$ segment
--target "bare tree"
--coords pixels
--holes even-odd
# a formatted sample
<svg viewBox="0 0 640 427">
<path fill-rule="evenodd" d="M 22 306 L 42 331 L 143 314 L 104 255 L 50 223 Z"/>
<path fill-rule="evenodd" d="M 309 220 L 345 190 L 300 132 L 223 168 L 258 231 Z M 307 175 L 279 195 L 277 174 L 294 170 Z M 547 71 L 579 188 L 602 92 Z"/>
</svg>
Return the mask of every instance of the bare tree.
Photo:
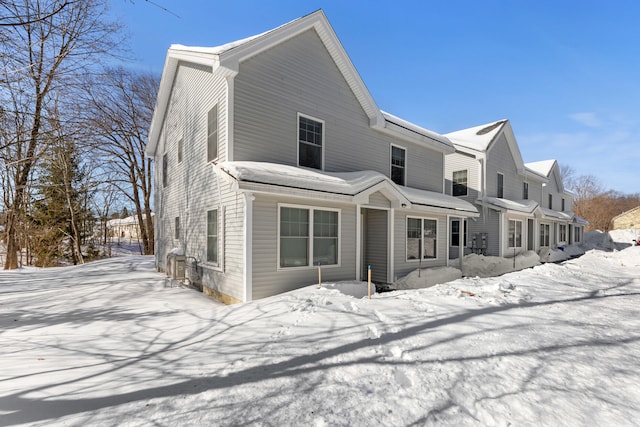
<svg viewBox="0 0 640 427">
<path fill-rule="evenodd" d="M 91 127 L 98 130 L 99 136 L 94 147 L 106 158 L 105 168 L 111 168 L 117 177 L 112 181 L 133 204 L 140 231 L 144 254 L 154 254 L 154 232 L 151 206 L 152 196 L 152 164 L 150 159 L 145 158 L 144 151 L 146 143 L 146 134 L 150 125 L 159 84 L 159 77 L 153 74 L 128 71 L 121 67 L 108 69 L 100 79 L 100 84 L 91 83 L 87 85 L 87 103 L 86 110 Z"/>
<path fill-rule="evenodd" d="M 567 164 L 559 164 L 560 172 L 562 177 L 563 185 L 566 189 L 573 191 L 575 185 L 576 175 L 575 169 L 571 165 Z"/>
<path fill-rule="evenodd" d="M 11 183 L 11 193 L 5 196 L 7 212 L 6 240 L 7 254 L 4 269 L 17 268 L 17 254 L 20 248 L 17 232 L 18 222 L 27 202 L 26 191 L 30 177 L 37 163 L 39 154 L 50 141 L 47 127 L 46 108 L 54 96 L 67 101 L 78 76 L 86 73 L 98 58 L 117 51 L 120 44 L 116 37 L 121 27 L 106 20 L 106 0 L 86 0 L 73 2 L 58 0 L 3 0 L 0 4 L 2 16 L 20 17 L 20 24 L 3 27 L 3 37 L 0 41 L 1 81 L 0 96 L 12 106 L 13 111 L 5 112 L 13 117 L 15 134 L 5 138 L 5 145 L 9 144 L 12 149 L 4 159 L 5 167 L 9 169 L 6 177 Z"/>
</svg>

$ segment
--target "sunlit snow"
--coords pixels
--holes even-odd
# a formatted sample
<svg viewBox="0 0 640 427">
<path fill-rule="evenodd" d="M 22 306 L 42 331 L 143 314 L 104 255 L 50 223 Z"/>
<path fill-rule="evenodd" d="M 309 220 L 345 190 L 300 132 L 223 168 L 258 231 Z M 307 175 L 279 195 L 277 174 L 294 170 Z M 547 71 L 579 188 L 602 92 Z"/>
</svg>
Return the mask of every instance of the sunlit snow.
<svg viewBox="0 0 640 427">
<path fill-rule="evenodd" d="M 422 289 L 375 294 L 369 301 L 364 283 L 325 283 L 245 304 L 224 306 L 191 289 L 175 286 L 154 270 L 153 258 L 136 256 L 113 258 L 80 266 L 42 270 L 29 268 L 0 273 L 0 425 L 75 426 L 292 425 L 296 426 L 509 425 L 637 425 L 640 411 L 640 246 L 630 246 L 630 234 L 615 239 L 618 251 L 591 250 L 581 257 L 558 264 L 550 263 L 492 278 L 464 278 Z"/>
</svg>

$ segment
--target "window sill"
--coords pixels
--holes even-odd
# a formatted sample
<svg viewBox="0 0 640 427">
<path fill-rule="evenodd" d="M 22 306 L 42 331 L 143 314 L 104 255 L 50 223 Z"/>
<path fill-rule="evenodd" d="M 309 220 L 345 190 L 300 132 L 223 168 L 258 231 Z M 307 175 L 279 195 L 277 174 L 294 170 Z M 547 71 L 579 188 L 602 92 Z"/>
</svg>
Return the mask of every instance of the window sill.
<svg viewBox="0 0 640 427">
<path fill-rule="evenodd" d="M 296 271 L 313 270 L 317 270 L 318 266 L 317 265 L 311 266 L 306 265 L 308 266 L 301 266 L 283 267 L 279 266 L 277 267 L 277 271 Z M 321 269 L 328 268 L 338 268 L 342 265 L 340 264 L 334 264 L 330 265 L 321 265 L 320 267 Z"/>
</svg>

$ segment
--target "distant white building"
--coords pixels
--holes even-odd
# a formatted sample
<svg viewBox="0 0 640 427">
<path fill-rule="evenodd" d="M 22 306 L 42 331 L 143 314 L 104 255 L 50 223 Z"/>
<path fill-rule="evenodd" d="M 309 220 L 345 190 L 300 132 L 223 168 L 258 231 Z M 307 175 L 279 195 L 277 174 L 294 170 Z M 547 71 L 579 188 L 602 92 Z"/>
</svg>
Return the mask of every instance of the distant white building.
<svg viewBox="0 0 640 427">
<path fill-rule="evenodd" d="M 107 228 L 109 237 L 118 238 L 124 238 L 139 239 L 141 235 L 137 217 L 135 215 L 124 218 L 118 218 L 107 221 Z M 152 217 L 154 215 L 152 212 Z"/>
</svg>

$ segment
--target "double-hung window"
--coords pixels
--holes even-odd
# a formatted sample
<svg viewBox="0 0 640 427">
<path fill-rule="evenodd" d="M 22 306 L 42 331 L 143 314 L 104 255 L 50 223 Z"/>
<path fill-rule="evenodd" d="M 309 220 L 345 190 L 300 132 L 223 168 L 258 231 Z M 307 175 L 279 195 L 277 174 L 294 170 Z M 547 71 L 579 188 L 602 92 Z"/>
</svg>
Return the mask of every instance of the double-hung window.
<svg viewBox="0 0 640 427">
<path fill-rule="evenodd" d="M 581 227 L 575 226 L 574 229 L 574 242 L 576 243 L 580 243 L 582 240 L 582 229 Z"/>
<path fill-rule="evenodd" d="M 460 220 L 451 220 L 451 246 L 456 247 L 460 246 L 460 236 L 461 232 L 460 225 Z M 467 247 L 467 222 L 465 219 L 463 222 L 463 228 L 462 232 L 463 236 L 463 246 Z"/>
<path fill-rule="evenodd" d="M 214 160 L 218 157 L 218 106 L 216 105 L 209 110 L 207 118 L 207 161 L 210 162 Z"/>
<path fill-rule="evenodd" d="M 508 225 L 508 247 L 513 248 L 522 247 L 522 221 L 518 220 L 509 220 Z"/>
<path fill-rule="evenodd" d="M 504 196 L 504 175 L 498 172 L 497 177 L 497 198 L 503 198 Z"/>
<path fill-rule="evenodd" d="M 437 220 L 433 219 L 407 217 L 407 260 L 416 260 L 420 259 L 425 260 L 437 258 Z"/>
<path fill-rule="evenodd" d="M 324 122 L 302 115 L 298 115 L 298 162 L 299 166 L 321 169 L 323 168 L 323 132 Z"/>
<path fill-rule="evenodd" d="M 206 259 L 208 263 L 218 264 L 218 250 L 219 246 L 218 223 L 218 210 L 216 209 L 214 210 L 209 210 L 207 213 L 207 248 Z"/>
<path fill-rule="evenodd" d="M 391 147 L 391 178 L 393 182 L 399 185 L 405 185 L 406 179 L 405 163 L 406 161 L 406 151 L 404 148 L 393 145 Z"/>
<path fill-rule="evenodd" d="M 467 170 L 462 170 L 458 171 L 454 171 L 452 177 L 452 196 L 464 196 L 468 195 L 467 184 L 468 186 L 468 174 Z"/>
<path fill-rule="evenodd" d="M 548 247 L 550 242 L 550 225 L 548 224 L 540 224 L 540 246 L 543 247 Z"/>
<path fill-rule="evenodd" d="M 567 229 L 566 224 L 560 224 L 559 227 L 559 241 L 562 242 L 566 242 L 567 240 Z"/>
<path fill-rule="evenodd" d="M 307 267 L 321 265 L 337 265 L 339 258 L 339 211 L 337 210 L 291 206 L 281 206 L 279 210 L 279 268 L 298 267 Z"/>
</svg>

